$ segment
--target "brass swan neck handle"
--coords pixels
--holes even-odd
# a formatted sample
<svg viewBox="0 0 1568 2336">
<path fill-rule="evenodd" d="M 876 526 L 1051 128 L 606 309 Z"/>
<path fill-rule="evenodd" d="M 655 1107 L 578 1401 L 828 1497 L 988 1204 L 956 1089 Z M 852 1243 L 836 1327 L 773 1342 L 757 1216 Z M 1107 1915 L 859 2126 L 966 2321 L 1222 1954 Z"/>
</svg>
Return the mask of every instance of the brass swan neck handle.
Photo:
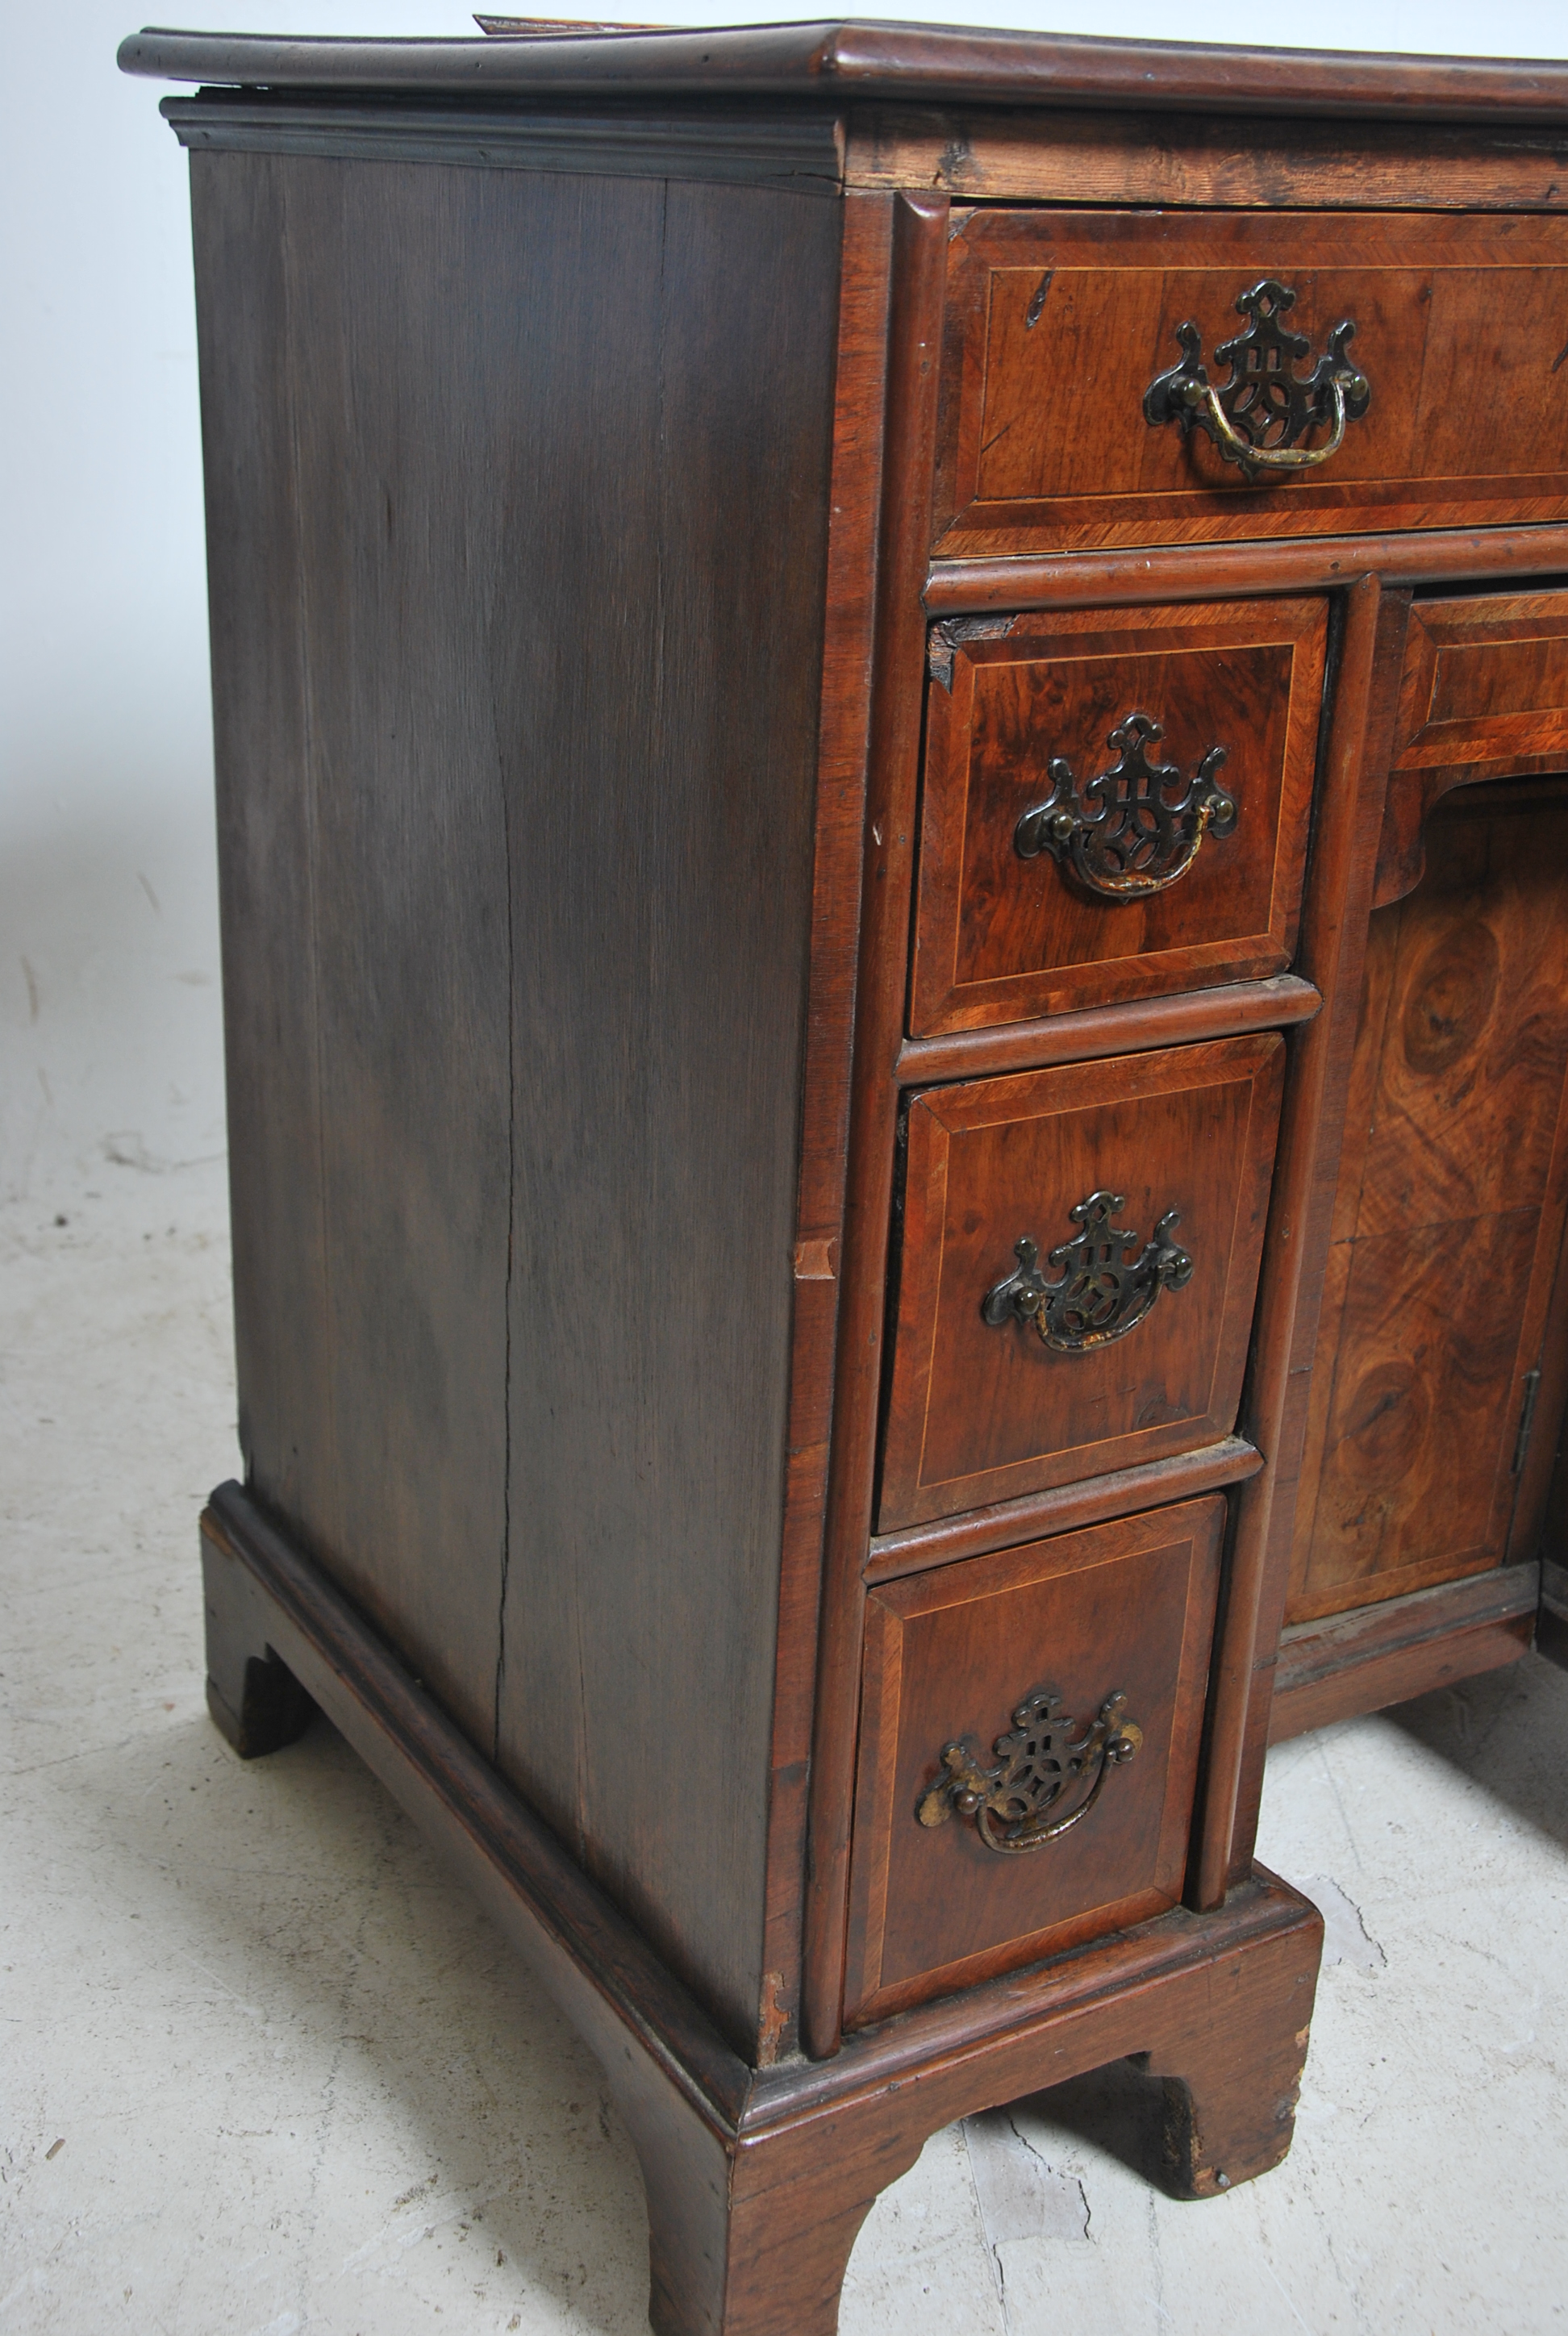
<svg viewBox="0 0 1568 2336">
<path fill-rule="evenodd" d="M 1019 1854 L 1040 1849 L 1080 1824 L 1094 1806 L 1111 1770 L 1134 1759 L 1144 1742 L 1143 1730 L 1123 1717 L 1128 1698 L 1119 1690 L 1107 1696 L 1082 1737 L 1073 1741 L 1074 1720 L 1057 1710 L 1060 1696 L 1047 1690 L 1028 1698 L 1013 1711 L 1014 1728 L 994 1743 L 995 1765 L 984 1767 L 962 1740 L 949 1741 L 940 1754 L 940 1775 L 918 1803 L 916 1816 L 923 1826 L 936 1828 L 956 1815 L 972 1816 L 984 1846 L 1001 1854 Z"/>
<path fill-rule="evenodd" d="M 1164 1289 L 1181 1290 L 1193 1277 L 1194 1259 L 1173 1239 L 1180 1212 L 1171 1209 L 1156 1223 L 1154 1239 L 1140 1248 L 1138 1234 L 1111 1222 L 1125 1203 L 1123 1196 L 1100 1189 L 1069 1211 L 1080 1232 L 1051 1252 L 1047 1262 L 1062 1269 L 1060 1280 L 1049 1282 L 1039 1270 L 1037 1244 L 1027 1235 L 1014 1244 L 1018 1268 L 988 1291 L 980 1306 L 984 1321 L 993 1329 L 1013 1321 L 1032 1325 L 1043 1344 L 1056 1352 L 1082 1353 L 1125 1337 L 1144 1320 Z"/>
<path fill-rule="evenodd" d="M 1231 378 L 1219 387 L 1211 383 L 1203 358 L 1201 327 L 1189 318 L 1176 330 L 1183 361 L 1151 383 L 1143 398 L 1145 420 L 1156 427 L 1175 420 L 1185 437 L 1197 426 L 1252 484 L 1264 477 L 1297 474 L 1329 462 L 1340 448 L 1349 421 L 1361 418 L 1371 401 L 1371 384 L 1347 353 L 1357 326 L 1346 319 L 1329 333 L 1325 352 L 1306 375 L 1294 369 L 1311 349 L 1308 337 L 1287 328 L 1281 321 L 1298 298 L 1294 289 L 1274 279 L 1263 279 L 1238 296 L 1234 306 L 1249 320 L 1247 330 L 1214 348 L 1214 364 L 1229 365 Z M 1329 427 L 1328 443 L 1311 448 L 1298 443 L 1315 428 Z"/>
</svg>

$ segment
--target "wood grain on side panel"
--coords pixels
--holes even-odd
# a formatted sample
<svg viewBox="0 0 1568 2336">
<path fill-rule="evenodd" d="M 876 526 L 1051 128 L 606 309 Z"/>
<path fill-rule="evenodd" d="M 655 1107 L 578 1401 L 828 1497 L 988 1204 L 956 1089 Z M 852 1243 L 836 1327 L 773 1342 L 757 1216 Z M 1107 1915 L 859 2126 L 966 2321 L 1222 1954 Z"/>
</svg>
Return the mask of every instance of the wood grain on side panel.
<svg viewBox="0 0 1568 2336">
<path fill-rule="evenodd" d="M 508 373 L 518 327 L 498 286 L 483 302 L 464 297 L 460 271 L 492 243 L 493 183 L 481 175 L 198 155 L 192 162 L 202 338 L 242 1422 L 250 1484 L 400 1647 L 474 1739 L 489 1748 L 504 1546 L 509 991 L 505 820 L 494 724 L 489 617 L 502 584 L 502 532 L 494 478 L 506 468 L 507 406 L 484 386 Z"/>
<path fill-rule="evenodd" d="M 765 1877 L 790 1359 L 841 224 L 837 206 L 752 189 L 493 174 L 483 302 L 513 319 L 506 468 L 482 480 L 501 505 L 507 591 L 492 618 L 497 756 L 508 796 L 514 956 L 514 1190 L 510 1324 L 511 1543 L 498 1707 L 497 1761 L 745 2051 L 755 2047 L 764 1984 Z M 503 302 L 490 273 L 500 251 L 511 271 Z"/>
<path fill-rule="evenodd" d="M 763 190 L 230 154 L 197 158 L 219 660 L 242 1364 L 252 1480 L 747 2047 L 755 2040 L 763 1980 L 764 1867 L 788 1375 L 841 209 Z M 624 1762 L 626 1729 L 726 1779 L 703 1827 L 671 1811 L 657 1765 Z"/>
</svg>

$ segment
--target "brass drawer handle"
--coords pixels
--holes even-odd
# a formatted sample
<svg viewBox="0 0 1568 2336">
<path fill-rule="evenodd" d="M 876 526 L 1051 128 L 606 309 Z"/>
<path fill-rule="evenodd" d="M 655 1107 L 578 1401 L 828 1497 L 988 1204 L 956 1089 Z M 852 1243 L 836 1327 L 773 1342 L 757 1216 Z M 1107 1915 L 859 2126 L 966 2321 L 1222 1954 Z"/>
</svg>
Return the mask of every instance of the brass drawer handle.
<svg viewBox="0 0 1568 2336">
<path fill-rule="evenodd" d="M 1179 1211 L 1171 1210 L 1158 1221 L 1153 1240 L 1138 1252 L 1139 1235 L 1112 1223 L 1113 1215 L 1124 1206 L 1124 1196 L 1098 1189 L 1069 1211 L 1082 1231 L 1049 1253 L 1048 1264 L 1063 1268 L 1062 1279 L 1051 1283 L 1039 1272 L 1037 1243 L 1026 1235 L 1014 1245 L 1019 1268 L 988 1291 L 982 1304 L 983 1319 L 991 1327 L 1002 1327 L 1010 1319 L 1032 1324 L 1045 1345 L 1055 1351 L 1080 1353 L 1125 1337 L 1145 1318 L 1164 1288 L 1181 1289 L 1192 1277 L 1194 1260 L 1170 1237 L 1180 1220 Z"/>
<path fill-rule="evenodd" d="M 1146 896 L 1171 888 L 1191 869 L 1207 832 L 1228 837 L 1239 820 L 1239 804 L 1216 781 L 1229 751 L 1220 745 L 1209 749 L 1190 784 L 1176 764 L 1149 764 L 1147 748 L 1164 737 L 1163 726 L 1141 712 L 1132 712 L 1108 735 L 1107 744 L 1118 752 L 1114 764 L 1078 791 L 1071 765 L 1062 757 L 1050 758 L 1052 793 L 1020 815 L 1014 833 L 1014 851 L 1026 861 L 1047 852 L 1094 895 L 1114 900 Z"/>
<path fill-rule="evenodd" d="M 1361 418 L 1370 403 L 1371 385 L 1345 352 L 1357 328 L 1352 321 L 1341 322 L 1329 336 L 1327 350 L 1306 377 L 1294 372 L 1295 363 L 1310 353 L 1307 336 L 1287 330 L 1279 320 L 1297 300 L 1295 290 L 1266 278 L 1236 297 L 1236 309 L 1251 320 L 1245 332 L 1214 348 L 1214 361 L 1231 367 L 1231 379 L 1218 390 L 1210 383 L 1202 357 L 1202 332 L 1190 319 L 1176 331 L 1183 363 L 1154 379 L 1143 398 L 1145 419 L 1154 426 L 1176 420 L 1185 439 L 1195 424 L 1208 433 L 1226 460 L 1237 463 L 1251 484 L 1270 472 L 1295 473 L 1327 462 L 1340 447 L 1348 420 Z M 1329 443 L 1310 450 L 1297 443 L 1309 429 L 1332 423 Z"/>
<path fill-rule="evenodd" d="M 1082 1738 L 1066 1742 L 1076 1723 L 1055 1710 L 1061 1698 L 1052 1692 L 1037 1693 L 1014 1709 L 1014 1729 L 995 1740 L 996 1766 L 982 1767 L 960 1740 L 945 1744 L 939 1758 L 945 1774 L 921 1796 L 916 1815 L 922 1826 L 936 1827 L 956 1814 L 973 1817 L 983 1844 L 1001 1854 L 1018 1854 L 1037 1849 L 1065 1834 L 1086 1815 L 1099 1796 L 1109 1770 L 1133 1760 L 1144 1741 L 1142 1728 L 1120 1717 L 1127 1699 L 1119 1690 L 1107 1697 Z"/>
</svg>

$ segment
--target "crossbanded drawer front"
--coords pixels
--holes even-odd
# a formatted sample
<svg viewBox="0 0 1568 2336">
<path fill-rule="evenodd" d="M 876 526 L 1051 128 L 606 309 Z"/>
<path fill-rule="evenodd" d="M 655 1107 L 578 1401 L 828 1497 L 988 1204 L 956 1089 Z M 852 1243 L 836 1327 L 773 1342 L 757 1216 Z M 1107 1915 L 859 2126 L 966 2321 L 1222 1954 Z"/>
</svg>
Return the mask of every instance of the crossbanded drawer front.
<svg viewBox="0 0 1568 2336">
<path fill-rule="evenodd" d="M 1278 973 L 1289 967 L 1295 945 L 1324 670 L 1326 603 L 1300 599 L 947 621 L 932 628 L 911 1032 L 933 1035 Z"/>
<path fill-rule="evenodd" d="M 1456 787 L 1491 779 L 1568 772 L 1568 591 L 1417 599 L 1410 609 L 1373 906 L 1386 907 L 1415 888 L 1424 866 L 1423 829 L 1438 798 Z"/>
<path fill-rule="evenodd" d="M 1183 1888 L 1213 1619 L 1224 1500 L 1209 1497 L 883 1584 L 868 1598 L 845 2020 L 860 2024 L 1169 1910 Z"/>
<path fill-rule="evenodd" d="M 935 550 L 945 557 L 1562 519 L 1568 501 L 1568 221 L 1543 215 L 983 210 L 958 223 L 950 248 Z"/>
<path fill-rule="evenodd" d="M 895 1338 L 878 1513 L 883 1532 L 1194 1449 L 1231 1433 L 1239 1403 L 1277 1133 L 1284 1047 L 1275 1032 L 926 1090 L 911 1101 Z"/>
<path fill-rule="evenodd" d="M 1568 590 L 1417 599 L 1411 608 L 1393 754 L 1393 768 L 1431 770 L 1475 779 L 1568 766 Z"/>
</svg>

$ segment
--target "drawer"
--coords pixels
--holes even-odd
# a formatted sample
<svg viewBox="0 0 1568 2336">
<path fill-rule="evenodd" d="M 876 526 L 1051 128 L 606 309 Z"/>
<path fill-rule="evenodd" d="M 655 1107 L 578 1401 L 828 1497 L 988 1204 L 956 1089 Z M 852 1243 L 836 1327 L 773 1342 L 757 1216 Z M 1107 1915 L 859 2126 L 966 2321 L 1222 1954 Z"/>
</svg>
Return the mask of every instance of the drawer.
<svg viewBox="0 0 1568 2336">
<path fill-rule="evenodd" d="M 1182 1890 L 1214 1612 L 1224 1499 L 1214 1495 L 882 1585 L 867 1599 L 845 2019 L 862 2022 L 1169 1910 Z"/>
<path fill-rule="evenodd" d="M 1198 1447 L 1229 1435 L 1236 1420 L 1270 1183 L 1285 1048 L 1277 1033 L 1263 1034 L 928 1090 L 911 1100 L 893 1356 L 879 1504 L 879 1529 L 891 1530 Z"/>
<path fill-rule="evenodd" d="M 1416 600 L 1410 611 L 1373 900 L 1379 908 L 1401 898 L 1421 880 L 1424 823 L 1436 801 L 1454 788 L 1473 782 L 1568 770 L 1568 591 L 1492 594 Z"/>
<path fill-rule="evenodd" d="M 920 1036 L 1281 972 L 1291 961 L 1301 888 L 1324 667 L 1326 606 L 1318 599 L 951 620 L 933 629 L 911 1026 Z"/>
<path fill-rule="evenodd" d="M 1511 595 L 1498 594 L 1415 601 L 1410 613 L 1393 760 L 1394 769 L 1466 771 L 1478 777 L 1518 774 L 1544 764 L 1559 769 L 1568 763 L 1568 592 L 1559 590 Z"/>
<path fill-rule="evenodd" d="M 948 556 L 1562 518 L 1568 504 L 1568 221 L 1538 216 L 985 210 L 958 223 L 951 241 L 936 512 L 937 551 Z M 1248 477 L 1204 427 L 1145 417 L 1145 394 L 1184 362 L 1183 328 L 1233 433 L 1247 438 L 1249 419 L 1229 394 L 1242 370 L 1298 423 L 1315 411 L 1292 446 L 1271 446 L 1283 424 L 1271 423 L 1262 451 L 1321 452 L 1331 433 L 1333 391 L 1325 382 L 1306 404 L 1281 386 L 1335 365 L 1329 336 L 1350 322 L 1343 365 L 1370 386 L 1364 413 L 1349 413 L 1339 449 L 1318 467 Z M 1238 298 L 1270 282 L 1294 296 L 1288 307 L 1238 312 Z M 1157 414 L 1181 406 L 1180 384 L 1151 399 Z M 1215 349 L 1246 337 L 1232 364 Z"/>
</svg>

